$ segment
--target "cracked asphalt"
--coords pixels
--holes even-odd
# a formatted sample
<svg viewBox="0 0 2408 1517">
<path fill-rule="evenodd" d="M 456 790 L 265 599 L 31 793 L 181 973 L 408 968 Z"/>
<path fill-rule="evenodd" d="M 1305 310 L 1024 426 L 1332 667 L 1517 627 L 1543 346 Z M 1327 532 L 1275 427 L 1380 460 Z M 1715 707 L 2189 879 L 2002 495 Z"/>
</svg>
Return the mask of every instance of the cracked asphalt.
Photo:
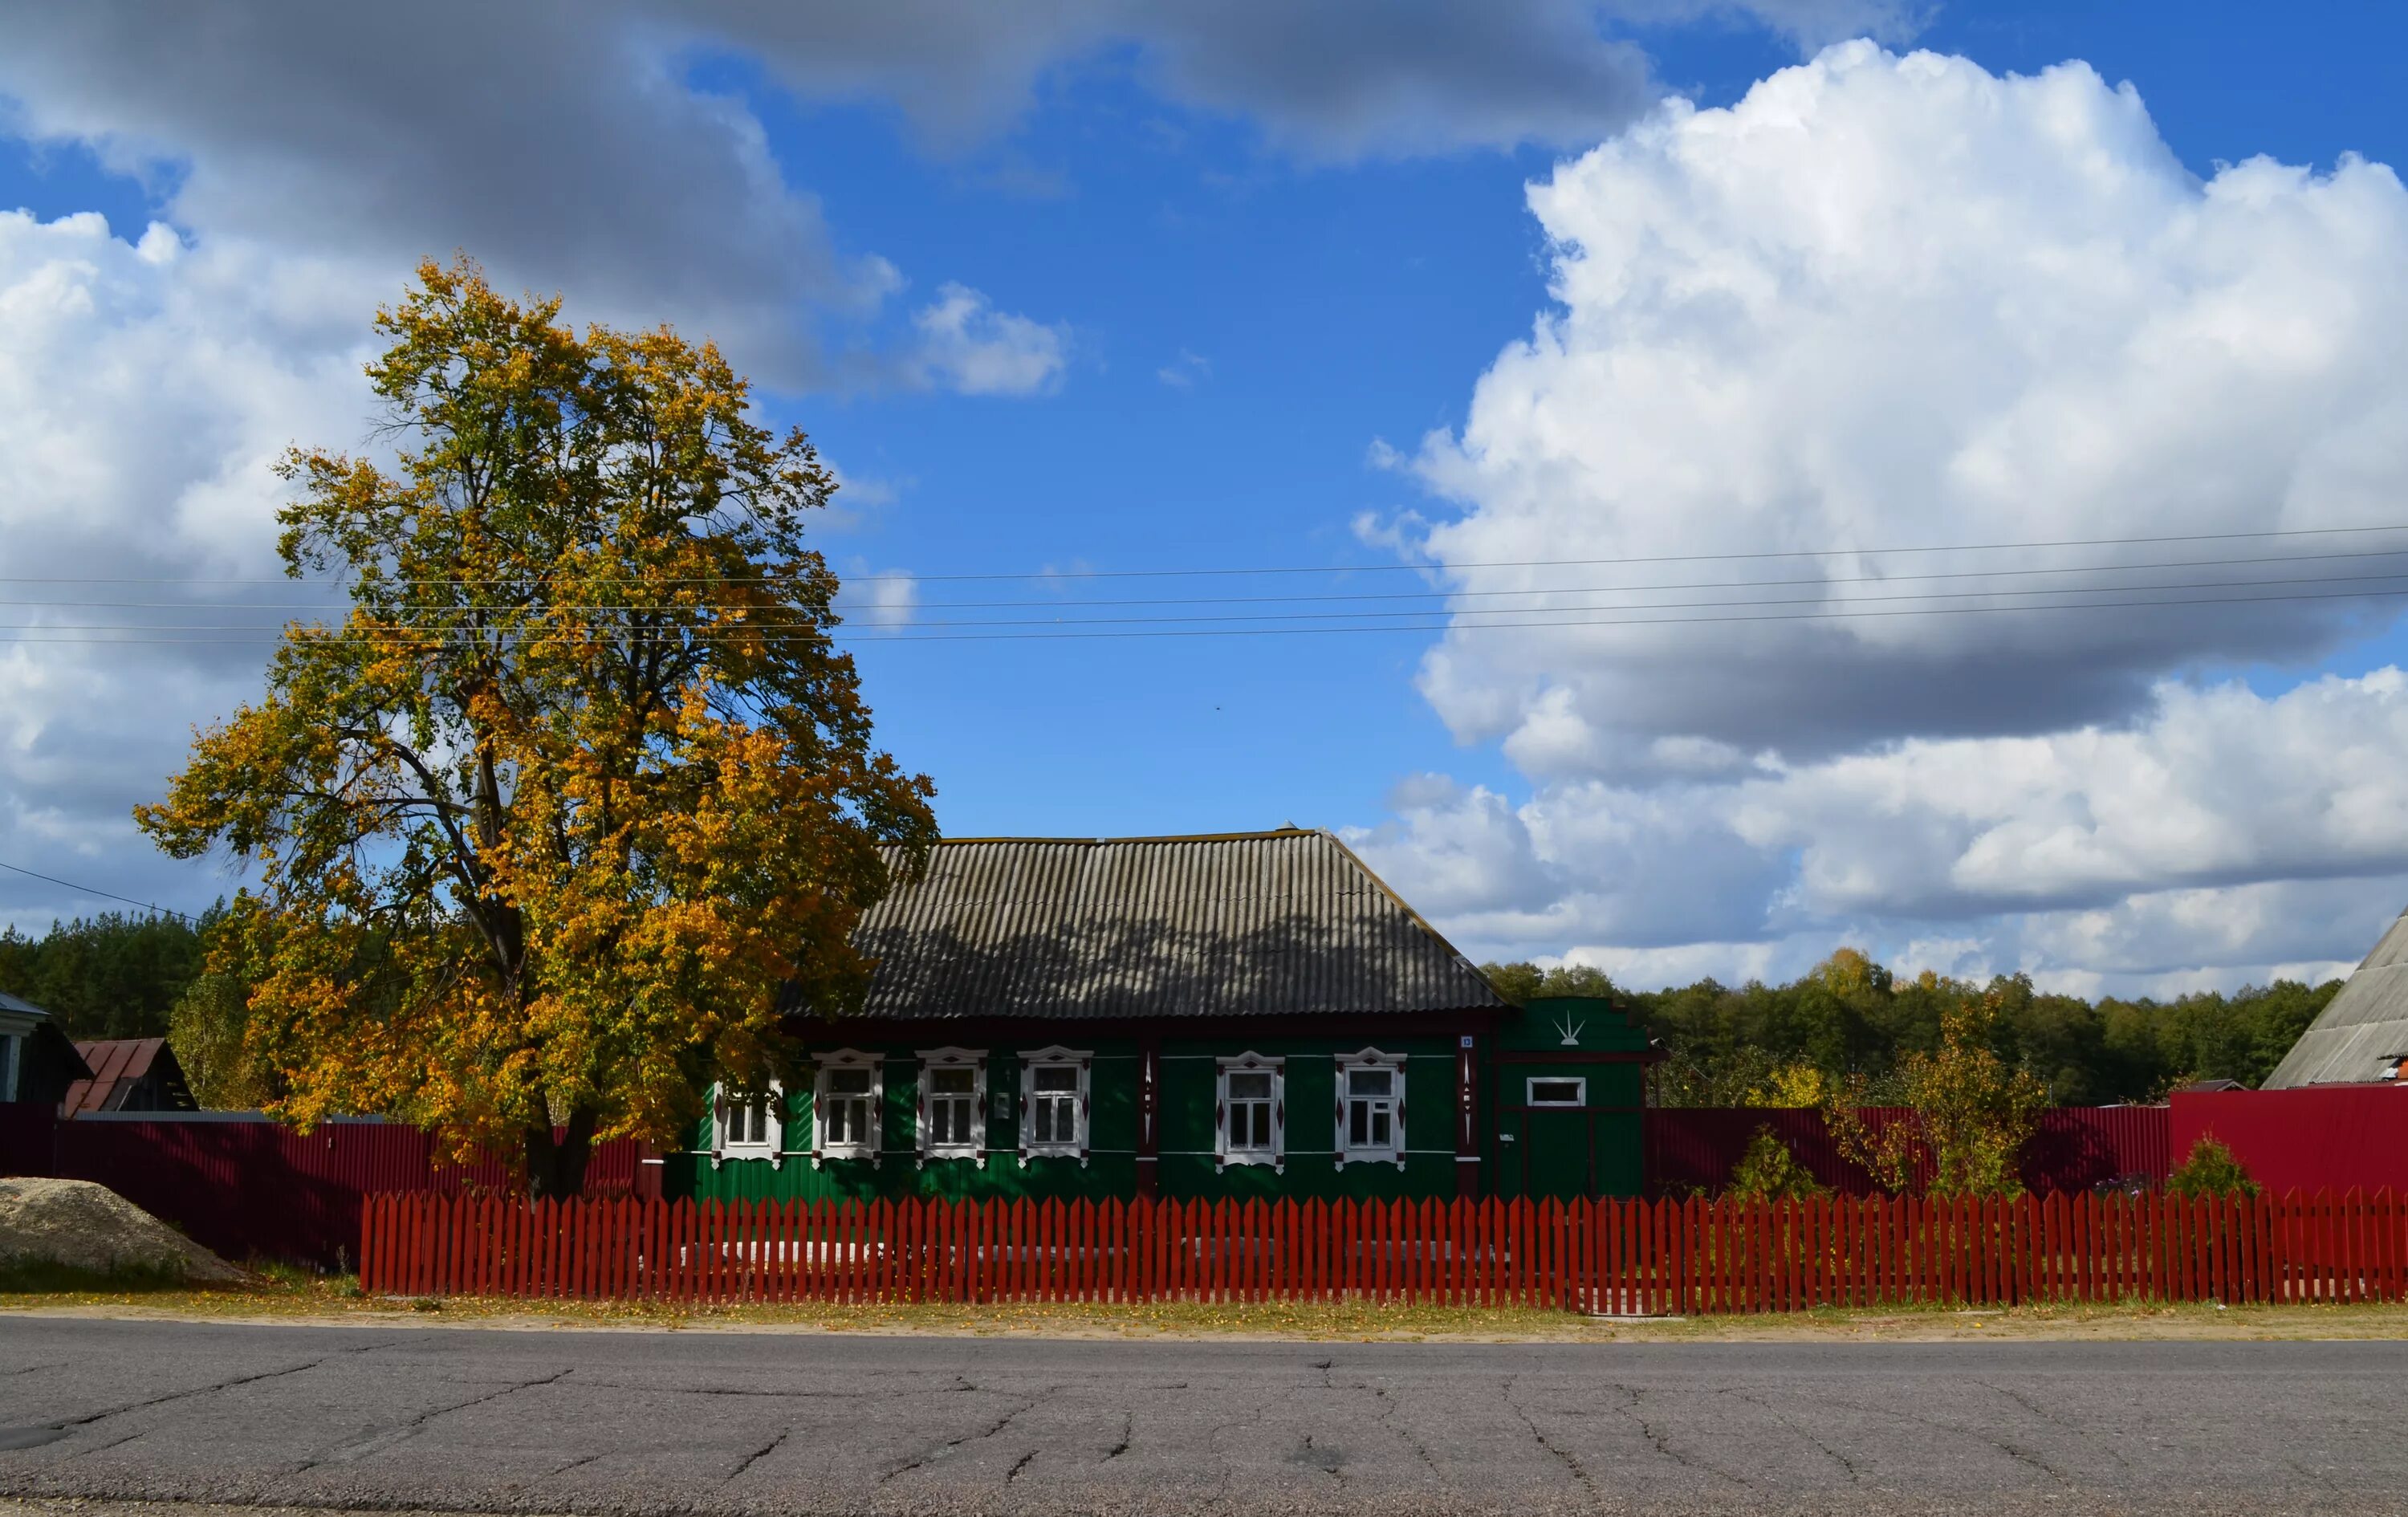
<svg viewBox="0 0 2408 1517">
<path fill-rule="evenodd" d="M 89 1503 L 218 1503 L 304 1509 L 588 1513 L 1474 1511 L 1478 1512 L 2408 1511 L 2408 1342 L 1520 1345 L 1095 1341 L 716 1332 L 515 1331 L 0 1318 L 0 1498 Z"/>
</svg>

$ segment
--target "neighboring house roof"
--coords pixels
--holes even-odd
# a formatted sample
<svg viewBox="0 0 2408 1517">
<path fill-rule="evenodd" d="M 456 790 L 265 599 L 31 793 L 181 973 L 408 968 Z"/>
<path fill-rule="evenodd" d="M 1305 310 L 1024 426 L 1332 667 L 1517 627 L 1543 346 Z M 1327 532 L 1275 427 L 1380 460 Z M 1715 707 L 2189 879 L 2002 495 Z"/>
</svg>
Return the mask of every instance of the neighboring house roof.
<svg viewBox="0 0 2408 1517">
<path fill-rule="evenodd" d="M 979 1017 L 1073 1019 L 1246 1017 L 1505 1009 L 1506 1006 L 1473 966 L 1329 833 L 1292 828 L 1254 834 L 1116 839 L 952 839 L 932 848 L 924 880 L 900 879 L 901 851 L 889 851 L 899 878 L 889 896 L 863 915 L 854 941 L 880 961 L 865 1009 L 871 1016 L 911 1020 Z"/>
<path fill-rule="evenodd" d="M 2408 1050 L 2408 912 L 2397 919 L 2341 990 L 2266 1080 L 2261 1088 L 2272 1089 L 2329 1083 L 2372 1083 L 2391 1078 Z"/>
<path fill-rule="evenodd" d="M 146 1079 L 158 1075 L 161 1084 L 180 1093 L 183 1083 L 181 1072 L 164 1038 L 79 1041 L 75 1047 L 92 1071 L 91 1079 L 75 1081 L 61 1105 L 64 1115 L 123 1109 L 128 1096 Z M 158 1105 L 173 1105 L 174 1095 L 162 1091 L 168 1098 Z"/>
<path fill-rule="evenodd" d="M 45 1009 L 5 992 L 0 992 L 0 1011 L 38 1020 L 48 1020 L 50 1015 Z"/>
</svg>

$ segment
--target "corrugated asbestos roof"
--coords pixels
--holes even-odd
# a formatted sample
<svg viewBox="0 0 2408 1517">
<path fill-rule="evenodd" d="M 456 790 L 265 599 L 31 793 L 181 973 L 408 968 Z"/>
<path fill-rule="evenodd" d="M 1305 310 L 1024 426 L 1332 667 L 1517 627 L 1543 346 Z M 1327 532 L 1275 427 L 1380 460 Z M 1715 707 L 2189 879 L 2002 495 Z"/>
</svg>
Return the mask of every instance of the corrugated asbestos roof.
<svg viewBox="0 0 2408 1517">
<path fill-rule="evenodd" d="M 864 917 L 854 940 L 880 961 L 866 1011 L 898 1019 L 1176 1017 L 1180 1018 L 1432 1011 L 1502 1008 L 1503 1004 L 1474 967 L 1335 837 L 1321 831 L 1291 829 L 1258 834 L 1131 839 L 969 839 L 937 844 L 921 882 L 901 882 Z"/>
<path fill-rule="evenodd" d="M 2341 990 L 2263 1083 L 2269 1089 L 2331 1083 L 2361 1083 L 2380 1081 L 2394 1060 L 2408 1053 L 2408 913 L 2401 914 Z"/>
</svg>

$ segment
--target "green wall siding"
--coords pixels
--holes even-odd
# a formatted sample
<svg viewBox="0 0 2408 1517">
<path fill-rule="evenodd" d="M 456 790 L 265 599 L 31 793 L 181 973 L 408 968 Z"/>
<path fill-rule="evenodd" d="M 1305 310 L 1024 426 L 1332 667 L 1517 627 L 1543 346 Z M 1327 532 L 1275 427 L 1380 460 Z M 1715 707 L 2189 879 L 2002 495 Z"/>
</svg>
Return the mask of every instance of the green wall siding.
<svg viewBox="0 0 2408 1517">
<path fill-rule="evenodd" d="M 1329 1036 L 1233 1040 L 1166 1038 L 1159 1044 L 1157 1194 L 1166 1198 L 1455 1198 L 1462 1168 L 1455 1156 L 1457 1035 L 1376 1035 L 1344 1029 Z M 696 1124 L 692 1152 L 665 1159 L 664 1194 L 700 1199 L 1126 1198 L 1139 1191 L 1139 1045 L 1132 1037 L 1079 1038 L 1068 1025 L 1058 1042 L 1092 1052 L 1089 1160 L 1017 1157 L 1021 1060 L 1016 1049 L 989 1049 L 985 1166 L 956 1158 L 920 1162 L 912 1148 L 920 1065 L 915 1050 L 936 1044 L 933 1035 L 906 1043 L 856 1041 L 854 1048 L 883 1056 L 882 1153 L 876 1161 L 830 1159 L 815 1168 L 810 1157 L 811 1109 L 807 1078 L 785 1100 L 784 1159 L 710 1162 L 709 1118 Z M 1561 1048 L 1560 1017 L 1580 1024 L 1582 1052 L 1635 1053 L 1645 1040 L 1604 1002 L 1537 1003 L 1479 1038 L 1479 1081 L 1485 1120 L 1475 1182 L 1484 1194 L 1517 1195 L 1637 1195 L 1641 1185 L 1641 1066 L 1634 1063 L 1566 1064 L 1530 1057 Z M 1405 1058 L 1405 1163 L 1336 1163 L 1337 1057 L 1369 1047 Z M 1248 1052 L 1284 1059 L 1284 1166 L 1216 1166 L 1214 1153 L 1217 1059 Z M 1520 1112 L 1526 1077 L 1575 1074 L 1588 1080 L 1588 1112 Z"/>
</svg>

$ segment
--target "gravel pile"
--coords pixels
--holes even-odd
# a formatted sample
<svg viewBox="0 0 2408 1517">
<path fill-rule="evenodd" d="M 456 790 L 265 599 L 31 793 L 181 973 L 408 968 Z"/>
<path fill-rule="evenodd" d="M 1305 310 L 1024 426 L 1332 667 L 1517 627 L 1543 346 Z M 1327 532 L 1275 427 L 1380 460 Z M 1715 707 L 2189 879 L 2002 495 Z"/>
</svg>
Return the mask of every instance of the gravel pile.
<svg viewBox="0 0 2408 1517">
<path fill-rule="evenodd" d="M 40 1261 L 98 1272 L 133 1268 L 175 1272 L 194 1282 L 236 1282 L 247 1276 L 105 1186 L 87 1181 L 51 1179 L 0 1179 L 0 1261 Z"/>
</svg>

